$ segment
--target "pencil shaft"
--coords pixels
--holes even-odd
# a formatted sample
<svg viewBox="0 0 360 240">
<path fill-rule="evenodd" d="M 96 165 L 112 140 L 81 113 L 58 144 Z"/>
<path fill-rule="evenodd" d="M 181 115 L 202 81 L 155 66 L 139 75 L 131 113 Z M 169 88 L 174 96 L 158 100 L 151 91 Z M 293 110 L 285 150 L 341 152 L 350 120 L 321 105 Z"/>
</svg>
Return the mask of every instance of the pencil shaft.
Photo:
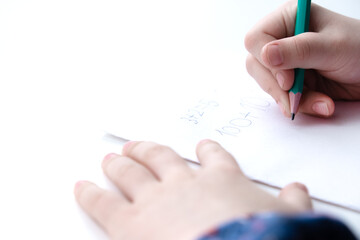
<svg viewBox="0 0 360 240">
<path fill-rule="evenodd" d="M 293 120 L 294 116 L 298 110 L 303 89 L 305 70 L 303 69 L 297 68 L 299 69 L 295 69 L 295 74 L 294 83 L 292 87 L 289 92 L 289 93 L 291 112 L 293 116 L 292 118 Z M 297 17 L 296 15 L 295 31 L 294 35 L 298 35 L 302 33 L 307 32 L 309 29 L 310 12 L 311 6 L 311 0 L 298 0 Z"/>
<path fill-rule="evenodd" d="M 294 34 L 295 36 L 302 33 L 310 31 L 309 30 L 310 11 L 311 7 L 311 0 L 298 0 L 298 4 L 297 13 L 296 17 L 295 30 Z"/>
</svg>

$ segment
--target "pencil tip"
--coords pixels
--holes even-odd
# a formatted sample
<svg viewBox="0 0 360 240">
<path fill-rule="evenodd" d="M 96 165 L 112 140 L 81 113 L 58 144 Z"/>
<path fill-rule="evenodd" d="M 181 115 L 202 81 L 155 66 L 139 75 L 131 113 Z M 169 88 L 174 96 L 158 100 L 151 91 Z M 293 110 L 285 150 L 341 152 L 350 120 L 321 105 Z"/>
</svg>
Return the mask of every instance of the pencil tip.
<svg viewBox="0 0 360 240">
<path fill-rule="evenodd" d="M 294 120 L 295 117 L 295 113 L 292 113 L 291 120 Z"/>
</svg>

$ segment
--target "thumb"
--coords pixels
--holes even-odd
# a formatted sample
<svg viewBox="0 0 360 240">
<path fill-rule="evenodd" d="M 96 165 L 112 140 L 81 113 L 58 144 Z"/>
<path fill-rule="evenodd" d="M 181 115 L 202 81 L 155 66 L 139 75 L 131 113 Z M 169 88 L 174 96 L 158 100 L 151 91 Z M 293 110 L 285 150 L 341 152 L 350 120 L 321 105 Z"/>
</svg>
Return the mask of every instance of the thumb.
<svg viewBox="0 0 360 240">
<path fill-rule="evenodd" d="M 292 206 L 296 208 L 296 210 L 301 211 L 307 211 L 312 209 L 312 206 L 311 199 L 308 193 L 306 186 L 300 183 L 291 183 L 283 188 L 280 193 L 279 195 L 279 199 L 280 199 Z"/>
<path fill-rule="evenodd" d="M 308 32 L 299 35 L 278 40 L 273 41 L 265 45 L 262 49 L 261 58 L 265 65 L 270 69 L 290 69 L 297 68 L 326 70 L 329 66 L 333 65 L 331 61 L 335 61 L 333 47 L 331 41 L 324 37 L 320 33 Z"/>
</svg>

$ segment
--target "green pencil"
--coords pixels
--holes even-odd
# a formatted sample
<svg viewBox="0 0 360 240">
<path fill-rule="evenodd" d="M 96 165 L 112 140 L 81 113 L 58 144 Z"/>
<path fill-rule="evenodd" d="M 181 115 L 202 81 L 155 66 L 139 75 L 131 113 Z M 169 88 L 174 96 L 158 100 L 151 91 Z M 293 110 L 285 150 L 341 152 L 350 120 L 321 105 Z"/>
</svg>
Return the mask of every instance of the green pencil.
<svg viewBox="0 0 360 240">
<path fill-rule="evenodd" d="M 290 103 L 292 119 L 293 121 L 298 109 L 303 89 L 304 81 L 305 69 L 295 68 L 295 74 L 294 83 L 292 87 L 289 92 Z M 311 6 L 311 0 L 298 0 L 297 14 L 296 17 L 295 31 L 294 36 L 308 31 L 309 29 L 310 12 Z"/>
</svg>

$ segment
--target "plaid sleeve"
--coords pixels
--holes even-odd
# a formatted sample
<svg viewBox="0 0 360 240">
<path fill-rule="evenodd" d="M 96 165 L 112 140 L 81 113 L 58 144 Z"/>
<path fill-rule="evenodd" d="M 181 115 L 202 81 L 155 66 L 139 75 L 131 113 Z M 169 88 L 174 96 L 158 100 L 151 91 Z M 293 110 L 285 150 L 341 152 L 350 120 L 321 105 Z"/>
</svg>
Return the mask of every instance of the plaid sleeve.
<svg viewBox="0 0 360 240">
<path fill-rule="evenodd" d="M 261 240 L 265 239 L 288 240 L 306 240 L 310 239 L 323 240 L 356 240 L 356 239 L 352 232 L 340 221 L 327 216 L 311 213 L 307 213 L 296 215 L 284 215 L 272 213 L 268 213 L 251 216 L 247 218 L 238 219 L 224 224 L 215 229 L 211 229 L 208 233 L 197 239 L 200 240 Z"/>
</svg>

